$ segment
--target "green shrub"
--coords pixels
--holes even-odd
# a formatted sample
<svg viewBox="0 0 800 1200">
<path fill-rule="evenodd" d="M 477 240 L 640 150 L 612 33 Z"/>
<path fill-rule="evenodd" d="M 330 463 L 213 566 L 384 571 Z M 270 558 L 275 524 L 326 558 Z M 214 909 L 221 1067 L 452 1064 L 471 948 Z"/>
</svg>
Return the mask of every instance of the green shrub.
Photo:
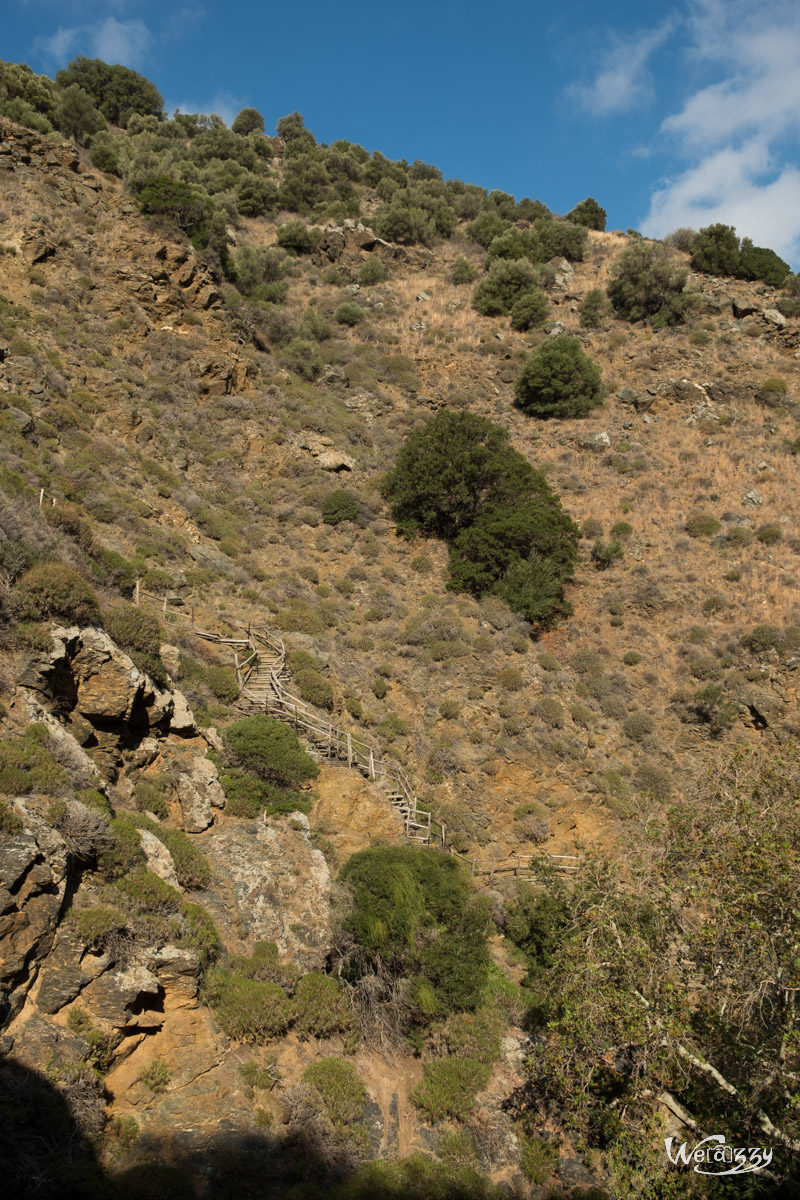
<svg viewBox="0 0 800 1200">
<path fill-rule="evenodd" d="M 308 381 L 315 380 L 324 368 L 324 360 L 318 346 L 312 341 L 306 338 L 294 337 L 280 350 L 280 361 L 288 369 Z"/>
<path fill-rule="evenodd" d="M 737 273 L 739 262 L 739 240 L 733 227 L 718 223 L 703 228 L 696 234 L 691 243 L 691 264 L 693 269 L 710 274 L 731 276 Z"/>
<path fill-rule="evenodd" d="M 598 231 L 605 231 L 606 225 L 607 213 L 593 197 L 588 197 L 573 208 L 564 218 L 568 222 Z"/>
<path fill-rule="evenodd" d="M 348 994 L 342 984 L 336 979 L 318 972 L 310 972 L 301 979 L 295 988 L 293 998 L 294 1017 L 293 1028 L 298 1035 L 325 1038 L 338 1034 L 348 1034 L 355 1030 L 353 1014 Z"/>
<path fill-rule="evenodd" d="M 136 827 L 128 819 L 117 817 L 112 820 L 109 831 L 112 839 L 111 846 L 102 851 L 99 858 L 99 869 L 106 879 L 114 880 L 144 865 L 145 859 Z"/>
<path fill-rule="evenodd" d="M 262 815 L 296 811 L 308 812 L 310 808 L 308 797 L 303 794 L 258 778 L 247 771 L 233 768 L 223 772 L 220 779 L 226 798 L 225 811 L 231 816 L 249 819 L 253 819 Z"/>
<path fill-rule="evenodd" d="M 562 704 L 556 697 L 550 696 L 545 696 L 537 703 L 536 708 L 537 715 L 543 720 L 545 724 L 552 728 L 559 728 L 563 727 L 564 721 L 564 710 Z"/>
<path fill-rule="evenodd" d="M 598 539 L 592 547 L 591 556 L 592 561 L 598 570 L 605 570 L 624 557 L 624 548 L 620 539 L 613 539 L 606 544 Z"/>
<path fill-rule="evenodd" d="M 383 1200 L 504 1200 L 508 1193 L 469 1165 L 437 1162 L 421 1152 L 404 1159 L 389 1162 L 377 1161 L 366 1163 L 345 1183 L 336 1187 L 330 1192 L 331 1200 L 374 1200 L 379 1197 Z"/>
<path fill-rule="evenodd" d="M 605 294 L 601 289 L 590 289 L 585 295 L 579 305 L 579 315 L 582 328 L 589 329 L 595 329 L 600 327 L 610 311 L 610 306 Z"/>
<path fill-rule="evenodd" d="M 224 1032 L 236 1040 L 251 1043 L 263 1043 L 271 1038 L 284 1036 L 291 1019 L 292 1005 L 283 989 L 270 981 L 246 978 L 236 970 L 218 966 L 211 969 L 206 979 L 203 998 L 208 1003 Z"/>
<path fill-rule="evenodd" d="M 172 1076 L 169 1066 L 164 1059 L 154 1058 L 146 1065 L 140 1068 L 137 1079 L 142 1082 L 155 1094 L 161 1093 L 166 1091 Z"/>
<path fill-rule="evenodd" d="M 633 526 L 628 522 L 625 521 L 615 522 L 611 529 L 612 536 L 621 539 L 630 537 L 633 532 Z"/>
<path fill-rule="evenodd" d="M 689 302 L 683 291 L 688 273 L 685 267 L 674 259 L 666 247 L 641 241 L 630 242 L 619 258 L 607 290 L 615 312 L 624 319 L 633 322 L 647 320 L 656 327 L 680 324 L 684 321 Z"/>
<path fill-rule="evenodd" d="M 144 776 L 137 780 L 133 788 L 133 798 L 137 809 L 141 812 L 150 811 L 158 818 L 165 819 L 169 816 L 169 805 L 163 793 L 167 782 L 163 776 Z"/>
<path fill-rule="evenodd" d="M 507 667 L 500 670 L 498 677 L 498 682 L 499 686 L 510 692 L 516 692 L 521 690 L 524 684 L 524 678 L 520 669 L 515 667 Z"/>
<path fill-rule="evenodd" d="M 642 655 L 636 651 L 630 650 L 625 652 L 623 658 L 623 662 L 625 665 L 632 666 L 638 665 L 642 660 Z"/>
<path fill-rule="evenodd" d="M 207 238 L 211 214 L 211 204 L 209 198 L 198 189 L 185 182 L 161 175 L 148 178 L 138 190 L 138 203 L 143 213 L 160 215 L 172 221 L 188 234 L 203 240 Z"/>
<path fill-rule="evenodd" d="M 715 518 L 709 515 L 703 514 L 698 514 L 689 518 L 686 522 L 684 527 L 689 536 L 694 538 L 711 537 L 718 533 L 721 527 L 720 522 Z"/>
<path fill-rule="evenodd" d="M 432 1123 L 441 1121 L 448 1117 L 459 1121 L 466 1121 L 473 1112 L 476 1094 L 490 1081 L 491 1069 L 487 1064 L 468 1057 L 452 1056 L 444 1059 L 425 1064 L 422 1081 L 410 1092 L 412 1102 L 425 1119 Z"/>
<path fill-rule="evenodd" d="M 499 1057 L 501 1052 L 501 1039 L 505 1030 L 506 1016 L 497 1005 L 484 1005 L 473 1012 L 451 1014 L 437 1031 L 438 1036 L 443 1041 L 449 1054 L 476 1059 L 487 1064 L 491 1063 Z"/>
<path fill-rule="evenodd" d="M 459 285 L 473 282 L 477 276 L 478 272 L 465 256 L 460 255 L 453 262 L 450 275 L 450 279 L 453 284 Z"/>
<path fill-rule="evenodd" d="M 545 1185 L 556 1169 L 559 1159 L 558 1144 L 552 1141 L 537 1137 L 530 1137 L 523 1135 L 521 1141 L 520 1166 L 526 1178 L 532 1183 L 538 1185 Z"/>
<path fill-rule="evenodd" d="M 338 324 L 352 327 L 364 321 L 366 317 L 366 312 L 357 304 L 353 301 L 343 301 L 335 310 L 333 315 L 334 319 Z"/>
<path fill-rule="evenodd" d="M 99 905 L 78 909 L 74 908 L 70 910 L 68 917 L 70 924 L 74 927 L 81 942 L 87 947 L 96 951 L 104 950 L 109 942 L 126 927 L 126 918 L 118 909 L 108 906 Z"/>
<path fill-rule="evenodd" d="M 357 495 L 348 489 L 340 488 L 327 494 L 320 505 L 324 524 L 337 525 L 343 521 L 355 521 L 360 515 L 363 507 Z"/>
<path fill-rule="evenodd" d="M 309 1065 L 303 1072 L 303 1081 L 315 1089 L 322 1098 L 326 1114 L 335 1127 L 351 1126 L 362 1117 L 367 1097 L 366 1089 L 353 1064 L 346 1060 L 328 1056 Z"/>
<path fill-rule="evenodd" d="M 517 298 L 511 309 L 511 325 L 514 330 L 524 331 L 542 324 L 547 318 L 549 311 L 548 301 L 542 292 L 536 290 L 525 292 Z"/>
<path fill-rule="evenodd" d="M 21 620 L 60 620 L 79 625 L 98 625 L 100 618 L 99 606 L 95 593 L 78 572 L 67 564 L 56 562 L 43 562 L 32 567 L 19 578 L 11 592 L 14 615 Z"/>
<path fill-rule="evenodd" d="M 293 679 L 296 684 L 302 699 L 308 703 L 330 712 L 334 710 L 334 694 L 332 685 L 329 679 L 318 671 L 311 668 L 304 668 L 294 672 Z"/>
<path fill-rule="evenodd" d="M 411 981 L 411 999 L 415 1006 L 414 1019 L 422 1023 L 443 1012 L 474 1008 L 479 1002 L 489 966 L 487 945 L 488 917 L 485 907 L 471 892 L 469 881 L 458 861 L 421 847 L 376 847 L 351 856 L 339 876 L 350 887 L 352 906 L 344 919 L 344 926 L 362 948 L 365 959 Z"/>
<path fill-rule="evenodd" d="M 180 830 L 172 829 L 154 822 L 143 816 L 130 817 L 137 828 L 147 830 L 156 836 L 171 854 L 178 880 L 182 887 L 202 889 L 207 888 L 211 881 L 211 873 L 207 860 L 188 835 Z"/>
<path fill-rule="evenodd" d="M 72 791 L 69 775 L 53 758 L 47 744 L 47 730 L 44 725 L 30 725 L 23 735 L 9 737 L 0 743 L 0 794 L 11 795 L 23 795 L 36 792 L 52 796 L 66 796 Z"/>
<path fill-rule="evenodd" d="M 315 763 L 301 747 L 296 735 L 288 726 L 272 718 L 260 714 L 245 718 L 225 728 L 222 735 L 227 761 L 232 765 L 246 770 L 258 779 L 289 789 L 318 776 L 319 770 Z"/>
<path fill-rule="evenodd" d="M 11 808 L 7 801 L 0 800 L 0 834 L 13 835 L 21 831 L 23 824 L 21 819 Z"/>
<path fill-rule="evenodd" d="M 361 264 L 358 277 L 359 283 L 363 286 L 369 286 L 384 282 L 387 278 L 387 272 L 383 263 L 377 255 L 372 255 Z"/>
<path fill-rule="evenodd" d="M 511 261 L 503 260 L 493 262 L 486 277 L 480 281 L 473 292 L 472 307 L 479 313 L 485 316 L 499 316 L 509 314 L 520 297 L 527 293 L 536 292 L 539 276 L 532 264 L 525 259 Z"/>
<path fill-rule="evenodd" d="M 177 939 L 177 944 L 197 954 L 202 969 L 204 970 L 221 954 L 222 942 L 214 921 L 203 907 L 191 902 L 184 902 L 182 908 L 183 928 Z"/>
<path fill-rule="evenodd" d="M 754 537 L 753 532 L 748 526 L 733 526 L 728 529 L 726 535 L 726 540 L 730 545 L 744 547 L 750 545 Z"/>
<path fill-rule="evenodd" d="M 121 909 L 131 916 L 160 916 L 176 914 L 180 911 L 182 903 L 180 892 L 145 867 L 137 867 L 115 882 L 114 889 L 115 897 Z"/>
<path fill-rule="evenodd" d="M 782 540 L 783 534 L 781 526 L 773 524 L 765 524 L 758 528 L 756 532 L 756 537 L 759 542 L 766 545 L 773 545 Z"/>
<path fill-rule="evenodd" d="M 516 405 L 529 415 L 540 417 L 572 418 L 585 416 L 603 400 L 602 374 L 596 363 L 585 355 L 577 338 L 560 335 L 546 341 L 529 355 L 515 383 Z"/>
<path fill-rule="evenodd" d="M 278 228 L 276 238 L 278 246 L 284 249 L 292 251 L 299 255 L 313 253 L 317 246 L 321 235 L 320 230 L 309 228 L 304 221 L 296 219 L 288 222 Z"/>
<path fill-rule="evenodd" d="M 778 628 L 769 624 L 763 624 L 755 627 L 750 631 L 742 635 L 740 639 L 742 646 L 754 653 L 764 653 L 770 650 L 780 648 L 783 642 L 783 632 Z"/>
</svg>

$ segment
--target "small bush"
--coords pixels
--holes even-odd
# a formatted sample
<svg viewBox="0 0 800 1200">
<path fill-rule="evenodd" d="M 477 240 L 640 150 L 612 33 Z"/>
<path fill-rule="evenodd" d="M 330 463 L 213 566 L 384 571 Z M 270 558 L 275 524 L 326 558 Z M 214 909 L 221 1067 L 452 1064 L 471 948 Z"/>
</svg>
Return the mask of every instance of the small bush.
<svg viewBox="0 0 800 1200">
<path fill-rule="evenodd" d="M 353 1064 L 340 1058 L 330 1057 L 321 1059 L 309 1065 L 302 1074 L 303 1081 L 316 1090 L 322 1099 L 326 1114 L 334 1126 L 339 1128 L 354 1124 L 362 1117 L 367 1097 L 366 1089 Z"/>
<path fill-rule="evenodd" d="M 362 505 L 357 495 L 348 489 L 339 488 L 331 492 L 323 499 L 321 507 L 323 522 L 334 526 L 344 521 L 355 521 L 361 513 Z"/>
<path fill-rule="evenodd" d="M 779 525 L 769 524 L 764 524 L 756 530 L 756 539 L 763 544 L 768 545 L 773 545 L 782 540 L 783 536 L 782 530 Z"/>
<path fill-rule="evenodd" d="M 363 322 L 366 317 L 366 312 L 358 305 L 353 301 L 343 301 L 335 310 L 333 315 L 334 319 L 338 324 L 353 327 Z"/>
<path fill-rule="evenodd" d="M 454 1055 L 425 1065 L 423 1079 L 411 1092 L 411 1099 L 417 1109 L 429 1122 L 434 1123 L 449 1118 L 460 1121 L 468 1119 L 474 1108 L 476 1094 L 487 1084 L 491 1074 L 490 1066 L 476 1059 Z"/>
<path fill-rule="evenodd" d="M 264 715 L 257 715 L 242 719 L 225 729 L 222 736 L 228 762 L 249 772 L 258 779 L 284 787 L 295 787 L 303 782 L 317 777 L 319 769 L 309 755 L 303 751 L 295 734 L 286 724 Z"/>
<path fill-rule="evenodd" d="M 578 309 L 581 327 L 587 329 L 594 329 L 599 328 L 610 313 L 611 307 L 602 289 L 590 289 L 581 301 Z"/>
<path fill-rule="evenodd" d="M 549 304 L 543 293 L 535 289 L 524 293 L 517 298 L 511 309 L 511 326 L 514 330 L 523 331 L 539 326 L 546 320 L 549 312 Z"/>
<path fill-rule="evenodd" d="M 784 378 L 778 377 L 768 377 L 761 385 L 761 391 L 769 392 L 774 394 L 783 395 L 787 394 L 788 390 L 788 386 Z"/>
<path fill-rule="evenodd" d="M 161 685 L 167 683 L 167 675 L 159 656 L 159 648 L 164 639 L 164 634 L 160 623 L 154 615 L 139 607 L 127 604 L 120 604 L 107 609 L 103 616 L 103 625 L 110 637 L 123 649 L 128 652 L 137 667 Z"/>
<path fill-rule="evenodd" d="M 75 569 L 63 563 L 45 562 L 35 565 L 22 575 L 12 590 L 11 597 L 14 615 L 21 620 L 50 620 L 57 619 L 80 625 L 98 625 L 100 618 L 99 606 L 95 593 Z"/>
<path fill-rule="evenodd" d="M 355 1029 L 353 1014 L 348 994 L 338 980 L 318 972 L 311 972 L 302 978 L 295 989 L 293 997 L 294 1017 L 293 1029 L 299 1036 L 330 1037 L 336 1034 L 347 1034 Z"/>
<path fill-rule="evenodd" d="M 641 241 L 632 241 L 621 254 L 614 267 L 614 273 L 608 287 L 608 295 L 617 314 L 630 322 L 647 320 L 656 327 L 680 324 L 684 321 L 689 301 L 683 291 L 688 273 L 686 267 L 675 260 L 666 247 Z"/>
<path fill-rule="evenodd" d="M 363 286 L 371 286 L 385 281 L 387 277 L 387 270 L 379 257 L 372 255 L 361 264 L 358 277 L 359 283 Z"/>
<path fill-rule="evenodd" d="M 625 734 L 631 741 L 638 742 L 642 741 L 653 732 L 655 725 L 654 719 L 649 713 L 643 712 L 634 712 L 629 715 L 623 723 L 623 729 Z"/>
<path fill-rule="evenodd" d="M 524 677 L 520 669 L 515 667 L 507 667 L 501 669 L 498 675 L 498 685 L 507 691 L 514 692 L 520 691 L 524 685 Z"/>
<path fill-rule="evenodd" d="M 690 517 L 686 522 L 684 528 L 691 538 L 711 537 L 718 533 L 721 527 L 720 522 L 715 518 L 709 515 L 700 514 Z"/>
<path fill-rule="evenodd" d="M 252 1043 L 260 1043 L 285 1034 L 291 1019 L 293 1005 L 279 985 L 266 980 L 248 979 L 238 971 L 223 967 L 213 967 L 207 978 L 203 995 L 225 1033 L 236 1040 Z"/>
<path fill-rule="evenodd" d="M 182 887 L 202 889 L 207 888 L 211 881 L 211 873 L 207 860 L 188 835 L 180 830 L 172 829 L 140 816 L 131 819 L 138 828 L 147 830 L 156 836 L 171 854 L 177 877 Z"/>
<path fill-rule="evenodd" d="M 296 219 L 290 221 L 279 227 L 276 237 L 278 246 L 291 251 L 299 255 L 312 253 L 317 247 L 320 237 L 320 230 L 309 228 L 302 220 Z"/>
<path fill-rule="evenodd" d="M 142 1082 L 155 1094 L 162 1093 L 166 1091 L 172 1076 L 169 1066 L 165 1060 L 159 1058 L 155 1058 L 140 1069 L 137 1079 Z"/>
<path fill-rule="evenodd" d="M 623 663 L 628 666 L 634 666 L 638 664 L 642 661 L 642 655 L 636 651 L 630 650 L 625 652 L 623 659 Z"/>
<path fill-rule="evenodd" d="M 598 570 L 605 570 L 624 557 L 624 547 L 617 538 L 605 543 L 598 539 L 592 547 L 591 556 L 592 561 Z"/>
<path fill-rule="evenodd" d="M 477 284 L 472 297 L 472 306 L 478 313 L 489 317 L 506 315 L 511 312 L 515 304 L 524 294 L 536 292 L 539 277 L 537 271 L 527 259 L 510 260 L 503 259 L 492 262 L 488 275 Z"/>
<path fill-rule="evenodd" d="M 13 835 L 21 831 L 23 824 L 21 819 L 10 807 L 7 801 L 0 799 L 0 833 L 8 835 Z"/>
<path fill-rule="evenodd" d="M 780 648 L 783 642 L 783 634 L 780 629 L 769 624 L 763 624 L 755 627 L 750 631 L 742 635 L 740 640 L 742 645 L 753 653 L 764 653 L 770 650 Z"/>
<path fill-rule="evenodd" d="M 451 270 L 450 277 L 452 283 L 458 285 L 470 283 L 474 281 L 477 276 L 478 272 L 465 256 L 461 255 L 454 260 Z"/>
</svg>

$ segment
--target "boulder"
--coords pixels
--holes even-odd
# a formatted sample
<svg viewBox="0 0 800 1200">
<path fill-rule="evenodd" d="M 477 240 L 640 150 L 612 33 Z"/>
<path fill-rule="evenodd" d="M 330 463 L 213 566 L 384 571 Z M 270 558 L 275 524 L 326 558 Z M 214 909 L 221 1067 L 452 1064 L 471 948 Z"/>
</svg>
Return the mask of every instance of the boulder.
<svg viewBox="0 0 800 1200">
<path fill-rule="evenodd" d="M 180 890 L 180 886 L 171 853 L 160 839 L 150 831 L 142 829 L 139 833 L 140 844 L 147 862 L 147 868 L 167 883 Z"/>
<path fill-rule="evenodd" d="M 213 808 L 223 808 L 225 804 L 225 795 L 219 780 L 217 769 L 205 755 L 193 747 L 188 752 L 171 755 L 169 761 L 175 781 L 175 791 L 181 807 L 183 829 L 191 833 L 198 833 L 208 828 L 213 820 Z"/>
<path fill-rule="evenodd" d="M 250 939 L 274 941 L 281 956 L 290 958 L 305 970 L 320 969 L 325 961 L 331 939 L 330 876 L 324 856 L 312 846 L 303 828 L 294 828 L 290 816 L 270 824 L 257 820 L 224 825 L 205 835 L 199 842 L 215 873 L 219 877 L 235 908 L 232 920 L 245 928 Z"/>
</svg>

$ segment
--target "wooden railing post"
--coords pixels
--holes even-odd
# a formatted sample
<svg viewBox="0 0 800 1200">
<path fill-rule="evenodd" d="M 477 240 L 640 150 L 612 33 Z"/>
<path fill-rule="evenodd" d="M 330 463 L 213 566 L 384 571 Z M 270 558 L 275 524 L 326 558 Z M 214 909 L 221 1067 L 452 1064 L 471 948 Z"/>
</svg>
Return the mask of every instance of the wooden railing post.
<svg viewBox="0 0 800 1200">
<path fill-rule="evenodd" d="M 346 736 L 347 746 L 347 762 L 348 768 L 351 768 L 353 763 L 353 754 L 351 733 L 348 731 Z"/>
<path fill-rule="evenodd" d="M 140 578 L 137 578 L 135 586 L 134 603 L 137 608 L 140 604 Z"/>
<path fill-rule="evenodd" d="M 371 779 L 374 780 L 375 778 L 375 773 L 374 758 L 372 749 L 370 749 L 369 758 L 369 774 Z"/>
</svg>

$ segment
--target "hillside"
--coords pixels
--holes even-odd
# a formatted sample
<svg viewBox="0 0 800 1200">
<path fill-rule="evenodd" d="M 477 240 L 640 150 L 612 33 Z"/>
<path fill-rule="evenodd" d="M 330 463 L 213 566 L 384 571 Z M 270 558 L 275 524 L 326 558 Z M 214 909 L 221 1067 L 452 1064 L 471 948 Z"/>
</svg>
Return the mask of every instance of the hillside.
<svg viewBox="0 0 800 1200">
<path fill-rule="evenodd" d="M 431 1154 L 471 1197 L 504 1182 L 519 1194 L 637 1195 L 637 1182 L 664 1174 L 662 1126 L 688 1110 L 705 1130 L 720 1112 L 658 1055 L 639 1061 L 641 1014 L 629 1016 L 629 1037 L 595 1026 L 537 1025 L 533 1016 L 552 951 L 520 928 L 545 895 L 558 902 L 565 955 L 548 987 L 575 978 L 576 957 L 605 938 L 626 964 L 588 988 L 639 988 L 653 1007 L 664 997 L 654 961 L 669 960 L 682 1004 L 662 1010 L 672 1038 L 737 1081 L 742 1132 L 770 1136 L 757 1113 L 771 1113 L 779 1179 L 792 1180 L 798 1147 L 791 1103 L 760 1084 L 745 1095 L 743 1057 L 714 1061 L 707 1046 L 726 1043 L 719 1007 L 731 1003 L 747 1044 L 751 1008 L 718 997 L 685 947 L 716 909 L 696 826 L 727 830 L 724 805 L 744 778 L 753 804 L 765 796 L 761 872 L 771 871 L 782 902 L 757 915 L 779 966 L 752 950 L 746 971 L 778 970 L 777 992 L 762 995 L 764 1044 L 754 1056 L 794 1075 L 793 980 L 784 974 L 797 952 L 797 918 L 786 916 L 797 827 L 794 797 L 800 607 L 796 590 L 799 319 L 777 310 L 783 293 L 766 283 L 690 272 L 684 293 L 694 299 L 681 324 L 623 320 L 607 305 L 588 323 L 586 294 L 606 289 L 636 235 L 583 228 L 584 251 L 548 257 L 538 274 L 547 316 L 526 330 L 472 308 L 487 257 L 467 214 L 417 237 L 386 221 L 387 187 L 351 180 L 358 212 L 326 220 L 305 203 L 230 220 L 221 240 L 195 244 L 127 182 L 92 165 L 88 151 L 1 119 L 0 563 L 2 591 L 3 871 L 12 914 L 4 994 L 6 1051 L 30 1071 L 102 1058 L 103 1093 L 82 1133 L 105 1172 L 144 1196 L 149 1162 L 179 1164 L 162 1194 L 244 1195 L 409 1194 L 407 1179 L 368 1183 L 362 1158 Z M 286 1017 L 253 1041 L 226 1029 L 196 920 L 168 896 L 131 936 L 136 947 L 127 961 L 68 914 L 109 907 L 107 854 L 121 855 L 114 888 L 139 866 L 122 854 L 124 813 L 148 814 L 146 830 L 181 829 L 206 866 L 165 877 L 216 923 L 218 966 L 295 997 L 299 976 L 335 981 L 342 891 L 332 879 L 356 851 L 403 844 L 403 821 L 373 781 L 314 750 L 318 779 L 291 784 L 291 800 L 234 800 L 223 732 L 242 718 L 232 646 L 197 635 L 236 640 L 252 628 L 286 644 L 288 689 L 402 769 L 446 840 L 446 863 L 465 855 L 494 918 L 489 944 L 494 965 L 514 980 L 490 1002 L 505 1024 L 465 1050 L 447 1012 L 380 1040 L 373 1028 Z M 581 532 L 576 568 L 564 591 L 573 614 L 538 628 L 497 598 L 448 590 L 448 547 L 442 539 L 401 537 L 381 487 L 409 433 L 443 410 L 488 417 L 544 476 Z M 605 401 L 582 418 L 536 419 L 515 405 L 515 384 L 529 353 L 559 333 L 574 335 L 603 374 Z M 343 1139 L 302 1073 L 331 1056 L 356 1067 L 366 1088 L 367 1150 Z M 490 1060 L 476 1109 L 412 1101 L 424 1069 L 456 1056 Z M 40 563 L 63 562 L 90 584 L 99 607 L 73 619 L 25 582 Z M 118 841 L 71 849 L 63 809 L 94 789 Z M 269 140 L 269 179 L 283 201 L 298 160 L 285 136 Z M 583 1111 L 581 1074 L 594 1036 L 612 1084 Z M 521 235 L 542 228 L 535 207 L 504 219 Z M 548 856 L 580 861 L 578 878 L 551 877 Z M 263 941 L 278 946 L 269 970 L 252 967 Z M 164 911 L 183 923 L 179 936 L 156 923 Z M 714 869 L 750 878 L 737 857 Z M 604 913 L 603 931 L 583 922 L 591 908 Z M 743 845 L 759 826 L 736 817 Z M 581 1050 L 550 1060 L 572 1035 Z M 672 262 L 688 268 L 689 253 L 672 247 Z M 717 913 L 720 931 L 739 909 Z"/>
</svg>

